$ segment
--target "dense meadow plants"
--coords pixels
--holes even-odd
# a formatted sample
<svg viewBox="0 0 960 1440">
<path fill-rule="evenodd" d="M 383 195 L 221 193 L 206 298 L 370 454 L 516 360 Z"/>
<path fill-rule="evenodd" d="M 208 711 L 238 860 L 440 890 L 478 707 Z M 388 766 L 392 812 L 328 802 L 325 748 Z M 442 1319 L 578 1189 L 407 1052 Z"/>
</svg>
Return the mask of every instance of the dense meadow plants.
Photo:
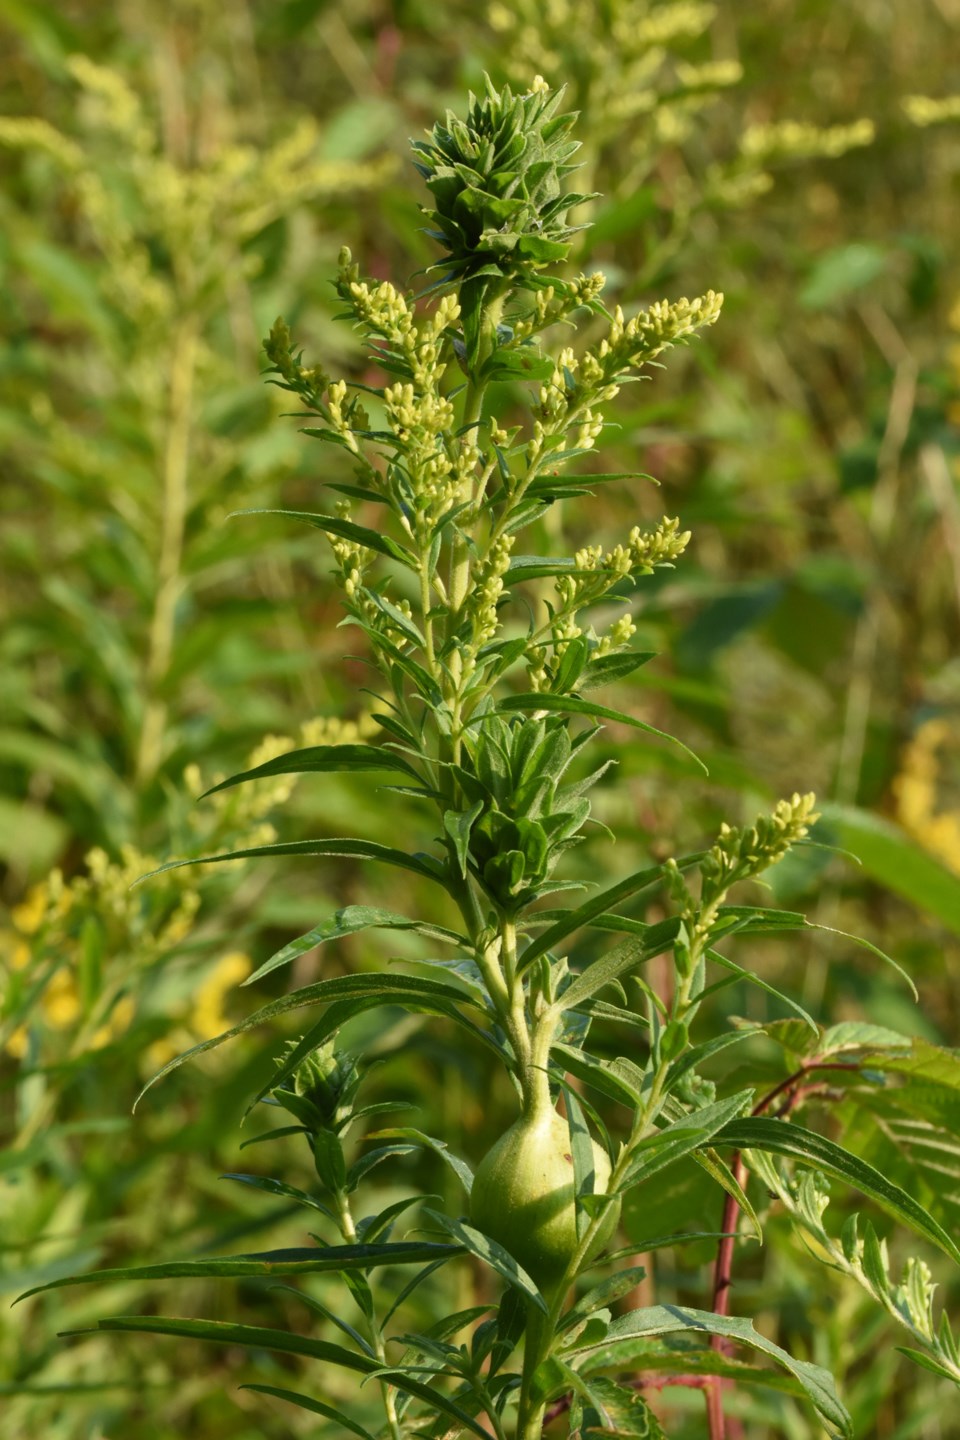
<svg viewBox="0 0 960 1440">
<path fill-rule="evenodd" d="M 564 557 L 519 549 L 524 533 L 543 536 L 550 511 L 610 483 L 648 484 L 649 476 L 600 470 L 594 462 L 616 396 L 670 348 L 718 321 L 722 296 L 664 301 L 630 315 L 605 303 L 603 274 L 561 275 L 575 229 L 569 212 L 589 198 L 568 188 L 578 146 L 561 94 L 538 78 L 526 93 L 491 84 L 412 147 L 428 192 L 428 233 L 442 250 L 419 295 L 364 276 L 344 249 L 336 285 L 344 319 L 361 333 L 369 361 L 362 380 L 335 379 L 305 361 L 282 320 L 265 343 L 274 382 L 300 401 L 307 431 L 326 447 L 325 486 L 337 498 L 323 510 L 282 513 L 328 535 L 348 625 L 360 632 L 379 744 L 362 738 L 285 750 L 214 786 L 213 795 L 311 773 L 380 772 L 387 804 L 414 804 L 434 822 L 416 848 L 346 837 L 249 845 L 204 859 L 228 862 L 295 855 L 373 860 L 416 877 L 438 902 L 429 915 L 351 903 L 271 956 L 251 979 L 273 974 L 316 948 L 367 930 L 418 935 L 432 956 L 300 984 L 224 1033 L 202 1040 L 160 1073 L 266 1021 L 314 1006 L 321 1013 L 270 1065 L 251 1106 L 286 1115 L 256 1141 L 304 1136 L 317 1182 L 309 1189 L 258 1173 L 231 1178 L 306 1209 L 318 1229 L 309 1246 L 115 1269 L 52 1283 L 278 1278 L 316 1323 L 294 1329 L 149 1315 L 100 1320 L 99 1329 L 179 1336 L 315 1360 L 306 1390 L 272 1382 L 252 1385 L 357 1436 L 471 1433 L 523 1440 L 551 1433 L 651 1436 L 688 1433 L 660 1390 L 703 1397 L 710 1440 L 742 1434 L 742 1413 L 792 1435 L 804 1410 L 835 1437 L 853 1434 L 851 1418 L 827 1368 L 772 1341 L 729 1301 L 738 1241 L 761 1239 L 767 1211 L 821 1262 L 824 1289 L 854 1281 L 905 1331 L 903 1351 L 949 1386 L 960 1385 L 960 1355 L 946 1315 L 935 1317 L 932 1272 L 920 1257 L 892 1276 L 885 1238 L 890 1217 L 957 1264 L 960 1250 L 922 1198 L 924 1178 L 908 1191 L 841 1140 L 870 1115 L 898 1151 L 950 1150 L 958 1065 L 952 1052 L 859 1020 L 824 1028 L 750 965 L 750 937 L 791 936 L 812 927 L 801 913 L 759 906 L 741 888 L 813 839 L 815 797 L 796 793 L 744 828 L 724 824 L 707 849 L 652 864 L 609 885 L 594 840 L 591 884 L 563 878 L 562 857 L 590 834 L 592 786 L 609 781 L 612 755 L 591 766 L 587 751 L 606 727 L 640 730 L 654 744 L 679 747 L 684 785 L 697 785 L 696 757 L 644 719 L 591 697 L 654 658 L 633 646 L 632 605 L 647 576 L 680 562 L 691 537 L 674 517 Z M 516 1110 L 474 1171 L 443 1137 L 395 1121 L 406 1100 L 363 1098 L 371 1057 L 356 1042 L 360 1017 L 384 1007 L 460 1027 L 463 1043 L 513 1083 Z M 706 1246 L 715 1256 L 711 1286 L 697 1306 L 651 1295 L 639 1257 Z M 417 1190 L 383 1201 L 379 1170 L 425 1150 L 443 1160 L 463 1193 L 453 1205 Z M 643 1223 L 681 1166 L 693 1167 L 703 1222 L 678 1232 Z M 763 1022 L 719 1017 L 710 1001 L 734 986 L 757 986 L 786 1018 Z M 831 1180 L 866 1195 L 883 1217 L 826 1220 Z M 616 1246 L 621 1209 L 631 1207 L 630 1245 Z M 337 1276 L 356 1313 L 330 1295 Z"/>
</svg>

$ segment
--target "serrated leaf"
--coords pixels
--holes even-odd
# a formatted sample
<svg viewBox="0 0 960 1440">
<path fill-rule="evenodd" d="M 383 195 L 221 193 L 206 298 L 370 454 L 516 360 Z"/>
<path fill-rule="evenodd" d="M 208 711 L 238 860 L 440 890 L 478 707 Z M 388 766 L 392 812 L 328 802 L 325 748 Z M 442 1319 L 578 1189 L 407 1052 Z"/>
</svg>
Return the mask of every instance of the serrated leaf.
<svg viewBox="0 0 960 1440">
<path fill-rule="evenodd" d="M 786 1156 L 813 1166 L 851 1186 L 873 1199 L 884 1209 L 960 1263 L 960 1250 L 948 1234 L 920 1203 L 866 1162 L 824 1137 L 794 1124 L 762 1117 L 748 1117 L 732 1121 L 717 1135 L 715 1143 L 729 1145 L 739 1150 L 757 1149 Z"/>
<path fill-rule="evenodd" d="M 597 1376 L 580 1382 L 596 1410 L 597 1425 L 591 1420 L 589 1411 L 585 1411 L 581 1432 L 584 1440 L 600 1440 L 607 1435 L 613 1440 L 622 1437 L 626 1440 L 668 1440 L 664 1432 L 643 1398 L 635 1391 L 620 1385 L 608 1377 Z"/>
<path fill-rule="evenodd" d="M 601 1354 L 608 1347 L 613 1348 L 618 1340 L 644 1335 L 657 1336 L 690 1330 L 723 1337 L 754 1348 L 769 1356 L 795 1376 L 820 1415 L 844 1437 L 853 1437 L 851 1418 L 837 1395 L 833 1377 L 821 1367 L 796 1359 L 755 1330 L 751 1321 L 686 1307 L 668 1305 L 641 1309 L 614 1320 L 604 1341 L 573 1352 L 577 1354 Z"/>
</svg>

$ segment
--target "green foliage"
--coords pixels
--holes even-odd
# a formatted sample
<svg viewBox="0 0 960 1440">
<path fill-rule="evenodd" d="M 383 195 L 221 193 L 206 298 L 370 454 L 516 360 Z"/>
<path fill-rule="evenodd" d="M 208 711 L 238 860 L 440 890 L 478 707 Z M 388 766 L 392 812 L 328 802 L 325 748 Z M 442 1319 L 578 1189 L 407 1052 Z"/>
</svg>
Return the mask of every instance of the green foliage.
<svg viewBox="0 0 960 1440">
<path fill-rule="evenodd" d="M 432 215 L 450 252 L 444 292 L 430 313 L 387 281 L 365 282 L 345 249 L 335 287 L 387 383 L 350 383 L 304 365 L 282 320 L 266 344 L 274 382 L 300 399 L 314 435 L 344 461 L 336 516 L 295 513 L 327 533 L 345 608 L 381 678 L 383 748 L 352 744 L 290 751 L 218 784 L 211 793 L 288 774 L 393 768 L 436 813 L 435 854 L 357 839 L 280 841 L 204 858 L 226 861 L 292 854 L 376 859 L 434 881 L 459 914 L 451 981 L 375 974 L 334 977 L 299 987 L 165 1067 L 294 1008 L 324 1005 L 322 1017 L 288 1049 L 257 1098 L 287 1110 L 310 1148 L 318 1192 L 240 1174 L 234 1178 L 320 1212 L 342 1243 L 280 1251 L 127 1272 L 127 1278 L 338 1272 L 363 1315 L 359 1329 L 335 1320 L 354 1348 L 249 1326 L 120 1318 L 100 1326 L 181 1334 L 310 1355 L 378 1380 L 386 1429 L 395 1439 L 427 1422 L 530 1440 L 542 1434 L 548 1403 L 563 1399 L 576 1426 L 647 1435 L 656 1423 L 644 1402 L 582 1372 L 583 1360 L 621 1362 L 630 1341 L 690 1330 L 761 1349 L 785 1366 L 832 1434 L 852 1435 L 852 1421 L 827 1370 L 786 1352 L 725 1311 L 732 1230 L 719 1249 L 713 1311 L 641 1306 L 615 1319 L 604 1304 L 572 1306 L 568 1294 L 614 1236 L 621 1194 L 660 1185 L 665 1172 L 691 1158 L 725 1191 L 724 1216 L 754 1215 L 741 1181 L 751 1153 L 784 1155 L 843 1179 L 958 1261 L 955 1244 L 928 1209 L 858 1155 L 789 1119 L 809 1075 L 825 1069 L 861 1076 L 878 1035 L 820 1036 L 798 1070 L 758 1097 L 756 1083 L 716 1099 L 716 1082 L 698 1068 L 728 1047 L 722 1032 L 691 1039 L 710 998 L 741 977 L 780 993 L 716 947 L 734 938 L 802 929 L 802 914 L 728 904 L 729 890 L 779 864 L 816 821 L 813 795 L 795 795 L 745 829 L 724 824 L 710 849 L 644 871 L 580 906 L 542 915 L 542 899 L 571 885 L 550 877 L 591 816 L 587 793 L 607 765 L 572 780 L 600 719 L 631 720 L 578 694 L 589 665 L 630 650 L 631 614 L 598 631 L 588 613 L 679 558 L 690 537 L 672 519 L 611 549 L 588 545 L 560 564 L 533 556 L 517 579 L 531 594 L 506 583 L 515 535 L 563 498 L 563 467 L 590 454 L 621 387 L 665 349 L 718 319 L 722 296 L 660 303 L 629 318 L 602 305 L 603 276 L 567 281 L 532 273 L 565 253 L 566 230 L 551 251 L 517 239 L 493 249 L 488 227 L 496 217 L 544 235 L 563 210 L 559 183 L 570 148 L 544 83 L 524 102 L 490 86 L 465 127 L 452 119 L 419 152 L 438 207 Z M 344 1143 L 354 1124 L 385 1106 L 359 1107 L 363 1062 L 339 1043 L 339 1032 L 368 1008 L 387 1004 L 449 1019 L 501 1061 L 519 1093 L 521 1116 L 483 1159 L 471 1183 L 471 1223 L 426 1205 L 420 1218 L 454 1243 L 391 1242 L 395 1222 L 422 1199 L 414 1192 L 375 1214 L 357 1217 L 354 1196 L 382 1164 L 446 1143 L 405 1127 L 365 1137 L 378 1143 L 351 1160 Z M 373 1287 L 363 1271 L 426 1261 L 421 1280 L 466 1250 L 505 1284 L 496 1320 L 475 1324 L 485 1305 L 425 1331 L 392 1336 L 407 1348 L 396 1362 L 387 1358 L 388 1323 L 417 1285 Z M 929 1294 L 911 1270 L 907 1319 L 925 1365 L 952 1380 L 950 1327 L 934 1332 Z M 430 931 L 430 924 L 363 908 L 315 929 L 262 967 L 267 973 L 313 944 L 374 924 Z M 845 1265 L 887 1309 L 896 1307 L 873 1229 L 859 1243 L 854 1225 L 844 1244 Z M 567 1121 L 557 1115 L 554 1081 L 570 1072 L 621 1104 L 628 1117 L 613 1127 L 565 1087 Z M 644 1035 L 638 1056 L 596 1054 L 593 1026 L 609 1014 Z M 724 1348 L 715 1347 L 698 1362 L 707 1375 L 710 1435 L 723 1436 Z M 592 923 L 626 937 L 576 965 L 566 940 Z M 602 334 L 578 350 L 552 342 L 550 326 L 598 316 Z M 671 914 L 652 922 L 618 915 L 607 906 L 648 889 Z M 537 387 L 516 390 L 508 424 L 491 402 L 490 385 L 506 376 Z M 673 983 L 662 995 L 636 972 L 667 954 Z M 351 519 L 351 499 L 382 507 L 376 533 Z M 724 1146 L 738 1152 L 731 1170 L 714 1153 Z M 521 1369 L 503 1371 L 522 1337 Z M 775 1119 L 765 1113 L 781 1093 L 788 1097 Z M 471 1346 L 450 1339 L 474 1327 Z"/>
<path fill-rule="evenodd" d="M 622 1225 L 648 1253 L 645 1289 L 582 1293 L 557 1327 L 604 1327 L 593 1309 L 714 1304 L 697 1271 L 735 1228 L 732 1302 L 792 1354 L 831 1368 L 857 1433 L 916 1433 L 947 1410 L 956 1357 L 937 1310 L 956 1304 L 953 1264 L 924 1241 L 924 1261 L 879 1211 L 851 1226 L 846 1181 L 878 1173 L 949 1233 L 956 1226 L 956 1086 L 953 1071 L 956 866 L 952 414 L 960 394 L 946 330 L 957 279 L 951 256 L 949 99 L 929 99 L 951 83 L 939 17 L 896 4 L 880 14 L 787 4 L 781 26 L 689 5 L 446 7 L 291 6 L 223 14 L 183 3 L 102 16 L 42 3 L 4 9 L 12 57 L 4 99 L 4 524 L 0 848 L 8 868 L 4 889 L 5 1283 L 14 1292 L 95 1266 L 142 1271 L 108 1296 L 73 1287 L 28 1300 L 2 1334 L 10 1434 L 277 1435 L 383 1431 L 382 1390 L 351 1369 L 293 1383 L 284 1333 L 368 1356 L 371 1296 L 391 1353 L 468 1416 L 478 1367 L 488 1409 L 511 1424 L 525 1311 L 494 1265 L 320 1271 L 286 1285 L 238 1272 L 231 1313 L 279 1346 L 212 1345 L 202 1380 L 188 1332 L 148 1349 L 105 1332 L 51 1344 L 105 1309 L 163 1310 L 143 1260 L 303 1247 L 303 1217 L 343 1250 L 316 1159 L 378 1233 L 397 1224 L 417 1245 L 425 1191 L 439 1228 L 456 1223 L 475 1159 L 509 1123 L 522 1069 L 478 963 L 477 916 L 458 916 L 458 886 L 517 925 L 517 976 L 536 1007 L 560 1013 L 547 1065 L 551 1095 L 567 1087 L 580 1234 L 591 1220 L 587 1129 L 615 1155 L 641 1105 L 650 1054 L 667 1063 L 663 1109 L 637 1153 Z M 254 377 L 255 336 L 279 309 L 345 386 L 341 414 L 394 439 L 431 358 L 384 325 L 377 354 L 327 319 L 336 234 L 380 277 L 435 263 L 400 169 L 367 158 L 459 101 L 461 61 L 488 112 L 492 93 L 536 108 L 538 70 L 581 112 L 578 188 L 606 193 L 556 217 L 572 267 L 523 260 L 524 293 L 482 334 L 481 303 L 519 258 L 503 254 L 473 296 L 445 331 L 437 396 L 463 417 L 455 366 L 465 359 L 507 439 L 476 431 L 492 495 L 522 470 L 538 384 L 558 398 L 585 357 L 608 333 L 603 294 L 652 317 L 649 291 L 712 283 L 728 294 L 723 326 L 656 380 L 596 405 L 606 457 L 547 464 L 529 485 L 508 555 L 473 573 L 502 621 L 462 743 L 454 807 L 418 768 L 444 689 L 423 658 L 409 474 L 435 489 L 438 550 L 461 532 L 489 539 L 430 461 L 461 438 L 423 422 L 398 454 L 309 415 L 335 501 L 318 505 L 308 461 Z M 528 1384 L 565 1429 L 702 1435 L 701 1386 L 756 1436 L 808 1433 L 801 1381 L 704 1344 L 693 1330 L 621 1341 L 591 1364 L 554 1352 Z M 675 1024 L 673 968 L 693 965 L 688 932 L 708 910 L 697 867 L 725 815 L 742 822 L 778 794 L 815 787 L 828 797 L 816 837 L 858 852 L 861 870 L 803 841 L 766 873 L 780 910 L 764 910 L 754 881 L 716 912 L 696 1014 Z M 338 1047 L 379 1059 L 343 1144 L 306 1144 L 302 1123 L 262 1130 L 302 1059 L 336 1035 Z M 305 523 L 360 552 L 385 655 L 404 676 L 410 720 L 388 708 L 395 684 L 345 664 Z M 142 1080 L 175 1053 L 228 1029 L 229 988 L 258 968 L 279 1030 L 265 1056 L 246 1039 L 154 1091 L 132 1127 L 121 1116 Z M 525 722 L 572 751 L 563 774 L 517 806 L 498 746 L 474 765 L 487 732 L 518 736 Z M 731 1151 L 712 1127 L 750 1089 L 766 1123 L 797 1131 L 790 1155 Z M 803 1164 L 803 1131 L 846 1148 L 825 1240 L 793 1197 L 824 1182 Z M 862 932 L 908 963 L 924 1002 L 919 1016 L 871 962 L 853 959 L 842 932 Z M 213 1174 L 239 1171 L 231 1121 L 254 1092 L 250 1145 L 273 1135 L 274 1171 L 215 1187 Z M 663 509 L 695 532 L 676 571 L 658 565 L 657 518 L 639 469 L 664 477 Z M 304 860 L 184 866 L 128 893 L 128 882 L 168 858 L 240 851 Z M 458 635 L 434 605 L 435 659 L 449 670 L 483 631 Z M 178 1313 L 210 1313 L 213 1273 L 176 1275 Z M 355 714 L 367 683 L 382 722 L 300 724 L 320 709 Z M 538 237 L 527 181 L 505 192 L 485 189 Z M 570 311 L 565 290 L 600 263 L 609 282 Z M 688 751 L 647 741 L 672 729 L 709 764 L 711 781 L 694 780 Z M 409 1428 L 434 1400 L 400 1391 L 398 1425 Z M 286 1050 L 305 992 L 319 1016 Z M 400 1095 L 422 1124 L 381 1124 Z M 384 509 L 382 485 L 392 456 L 400 508 Z M 366 869 L 359 899 L 356 858 L 405 858 Z M 901 1327 L 912 1358 L 890 1379 Z M 308 751 L 296 792 L 286 752 Z M 409 385 L 392 408 L 367 390 Z M 406 298 L 418 331 L 437 313 Z M 279 334 L 285 380 L 303 380 Z M 663 860 L 676 847 L 687 896 Z M 358 763 L 330 769 L 329 742 Z M 829 1025 L 869 1014 L 882 1026 Z"/>
</svg>

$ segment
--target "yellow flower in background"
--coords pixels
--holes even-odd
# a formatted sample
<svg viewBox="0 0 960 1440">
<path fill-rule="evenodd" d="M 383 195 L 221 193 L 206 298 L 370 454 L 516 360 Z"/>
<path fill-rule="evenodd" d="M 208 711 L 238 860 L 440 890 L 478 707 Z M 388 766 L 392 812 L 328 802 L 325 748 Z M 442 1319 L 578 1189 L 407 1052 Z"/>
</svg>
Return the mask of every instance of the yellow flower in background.
<svg viewBox="0 0 960 1440">
<path fill-rule="evenodd" d="M 252 960 L 244 952 L 236 951 L 223 956 L 198 990 L 192 1011 L 187 1022 L 198 1040 L 212 1039 L 230 1025 L 223 1009 L 223 1003 L 227 993 L 252 972 Z"/>
<path fill-rule="evenodd" d="M 33 886 L 27 893 L 23 901 L 11 910 L 11 919 L 17 930 L 24 935 L 33 935 L 40 929 L 46 917 L 48 905 L 46 886 L 41 883 Z"/>
<path fill-rule="evenodd" d="M 111 1043 L 125 1033 L 134 1017 L 136 1006 L 132 995 L 123 995 L 115 1004 L 106 1022 L 100 1026 L 91 1038 L 90 1049 L 99 1049 Z"/>
<path fill-rule="evenodd" d="M 26 1026 L 21 1025 L 12 1032 L 6 1043 L 5 1050 L 13 1059 L 22 1059 L 26 1055 L 29 1044 L 29 1033 Z"/>
<path fill-rule="evenodd" d="M 45 1022 L 52 1028 L 59 1030 L 66 1029 L 73 1025 L 79 1017 L 82 1009 L 80 996 L 75 977 L 70 970 L 64 968 L 57 971 L 44 991 L 40 1003 Z"/>
<path fill-rule="evenodd" d="M 900 770 L 892 785 L 898 819 L 905 829 L 954 872 L 960 875 L 960 810 L 937 810 L 938 800 L 943 791 L 941 775 L 942 762 L 940 753 L 950 740 L 951 728 L 945 720 L 936 717 L 921 724 L 904 750 Z"/>
</svg>

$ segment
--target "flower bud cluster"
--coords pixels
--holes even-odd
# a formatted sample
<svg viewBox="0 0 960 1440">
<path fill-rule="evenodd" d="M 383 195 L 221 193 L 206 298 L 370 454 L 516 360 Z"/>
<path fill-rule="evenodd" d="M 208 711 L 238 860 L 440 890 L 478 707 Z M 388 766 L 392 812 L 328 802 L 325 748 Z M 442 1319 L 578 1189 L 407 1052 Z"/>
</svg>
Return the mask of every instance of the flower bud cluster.
<svg viewBox="0 0 960 1440">
<path fill-rule="evenodd" d="M 852 149 L 871 144 L 875 137 L 875 127 L 870 119 L 861 119 L 849 124 L 826 127 L 794 121 L 749 126 L 741 136 L 740 151 L 743 156 L 766 163 L 775 160 L 818 157 L 837 158 Z"/>
<path fill-rule="evenodd" d="M 716 909 L 733 883 L 753 877 L 780 860 L 795 843 L 806 836 L 810 827 L 819 818 L 815 811 L 815 795 L 809 792 L 803 795 L 796 793 L 788 800 L 780 800 L 771 815 L 759 816 L 754 824 L 743 828 L 722 824 L 716 841 L 700 864 L 702 881 L 700 929 L 707 929 L 712 922 Z"/>
<path fill-rule="evenodd" d="M 604 378 L 612 379 L 628 368 L 634 368 L 654 358 L 669 346 L 716 322 L 719 317 L 723 302 L 723 295 L 710 290 L 692 301 L 684 297 L 674 302 L 664 300 L 626 320 L 620 306 L 616 307 L 608 335 L 592 353 Z"/>
<path fill-rule="evenodd" d="M 605 553 L 600 545 L 586 546 L 574 554 L 576 573 L 558 576 L 555 583 L 558 600 L 558 613 L 575 611 L 588 603 L 594 603 L 626 576 L 652 573 L 655 568 L 671 564 L 685 550 L 692 532 L 679 530 L 679 519 L 664 517 L 653 530 L 645 532 L 635 525 L 631 530 L 626 545 L 618 544 Z"/>
<path fill-rule="evenodd" d="M 535 292 L 533 308 L 528 314 L 513 321 L 513 337 L 518 341 L 527 338 L 564 319 L 577 308 L 594 307 L 606 284 L 606 276 L 598 271 L 587 275 L 582 273 L 573 281 L 565 285 L 557 282 Z"/>
<path fill-rule="evenodd" d="M 504 576 L 508 569 L 515 538 L 514 534 L 507 534 L 500 537 L 494 544 L 478 577 L 476 589 L 468 600 L 467 611 L 473 625 L 473 644 L 477 650 L 497 633 L 498 626 L 498 605 L 504 589 Z"/>
<path fill-rule="evenodd" d="M 349 601 L 355 600 L 362 586 L 365 571 L 374 559 L 373 551 L 353 540 L 331 535 L 330 542 L 332 551 L 339 568 L 337 579 Z M 348 518 L 350 511 L 349 502 L 341 501 L 336 506 L 336 514 L 342 518 Z"/>
</svg>

